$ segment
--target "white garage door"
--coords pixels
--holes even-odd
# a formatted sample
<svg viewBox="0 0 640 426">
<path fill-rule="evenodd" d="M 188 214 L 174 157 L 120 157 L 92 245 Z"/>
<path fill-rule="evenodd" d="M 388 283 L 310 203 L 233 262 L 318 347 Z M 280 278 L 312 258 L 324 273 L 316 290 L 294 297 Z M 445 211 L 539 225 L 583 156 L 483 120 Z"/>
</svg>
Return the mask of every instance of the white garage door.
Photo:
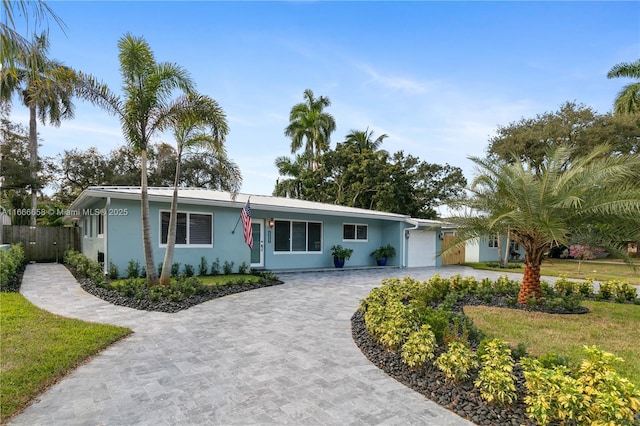
<svg viewBox="0 0 640 426">
<path fill-rule="evenodd" d="M 411 230 L 409 231 L 408 250 L 408 267 L 421 267 L 436 266 L 436 231 Z"/>
</svg>

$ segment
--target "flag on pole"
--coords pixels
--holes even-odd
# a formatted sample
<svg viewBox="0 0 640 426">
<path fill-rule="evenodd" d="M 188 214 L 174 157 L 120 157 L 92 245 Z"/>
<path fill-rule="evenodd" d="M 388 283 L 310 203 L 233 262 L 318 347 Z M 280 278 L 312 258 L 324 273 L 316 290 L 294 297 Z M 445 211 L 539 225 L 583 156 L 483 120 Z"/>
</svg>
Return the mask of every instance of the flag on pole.
<svg viewBox="0 0 640 426">
<path fill-rule="evenodd" d="M 241 218 L 243 226 L 244 240 L 251 250 L 253 247 L 253 241 L 251 225 L 251 212 L 249 199 L 241 211 Z"/>
</svg>

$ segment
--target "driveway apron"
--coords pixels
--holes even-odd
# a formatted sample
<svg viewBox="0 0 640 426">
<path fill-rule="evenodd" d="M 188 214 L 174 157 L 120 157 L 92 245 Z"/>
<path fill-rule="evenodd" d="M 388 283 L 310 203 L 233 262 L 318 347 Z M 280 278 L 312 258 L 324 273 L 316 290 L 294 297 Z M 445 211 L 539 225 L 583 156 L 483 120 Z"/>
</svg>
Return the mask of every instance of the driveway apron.
<svg viewBox="0 0 640 426">
<path fill-rule="evenodd" d="M 15 425 L 405 425 L 471 425 L 467 421 L 387 376 L 364 357 L 352 340 L 350 319 L 362 298 L 385 277 L 409 275 L 424 280 L 437 273 L 444 277 L 457 274 L 495 278 L 498 274 L 461 267 L 329 271 L 318 273 L 287 273 L 279 275 L 286 284 L 241 293 L 210 301 L 175 314 L 141 311 L 113 305 L 84 292 L 64 266 L 57 264 L 31 264 L 26 268 L 21 293 L 37 306 L 56 314 L 96 322 L 126 326 L 135 330 L 132 335 L 107 349 L 48 390 L 9 423 Z"/>
</svg>

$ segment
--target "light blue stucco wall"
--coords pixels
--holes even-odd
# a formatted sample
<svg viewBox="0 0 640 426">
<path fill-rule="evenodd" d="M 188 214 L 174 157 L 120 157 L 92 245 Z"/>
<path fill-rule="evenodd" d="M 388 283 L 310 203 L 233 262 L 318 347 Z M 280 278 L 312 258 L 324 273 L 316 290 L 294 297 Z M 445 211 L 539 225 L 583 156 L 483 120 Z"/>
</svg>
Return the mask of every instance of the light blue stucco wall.
<svg viewBox="0 0 640 426">
<path fill-rule="evenodd" d="M 81 235 L 82 253 L 91 260 L 98 260 L 98 253 L 105 253 L 105 243 L 104 234 L 98 234 L 98 218 L 104 210 L 105 206 L 105 200 L 101 198 L 82 210 L 83 215 L 78 225 L 81 227 Z"/>
<path fill-rule="evenodd" d="M 498 248 L 494 247 L 489 247 L 488 241 L 489 241 L 487 237 L 481 237 L 481 238 L 467 242 L 465 249 L 465 261 L 470 262 L 497 262 L 499 258 Z M 506 238 L 501 238 L 501 245 L 502 255 L 504 255 L 505 247 L 507 242 Z M 521 247 L 519 247 L 520 259 L 524 259 L 524 252 Z"/>
<path fill-rule="evenodd" d="M 173 263 L 181 263 L 181 272 L 186 264 L 191 264 L 197 274 L 202 255 L 206 258 L 209 266 L 218 258 L 221 267 L 225 261 L 234 262 L 234 272 L 244 261 L 248 265 L 250 261 L 250 252 L 243 240 L 242 227 L 240 223 L 234 234 L 231 233 L 239 216 L 239 209 L 222 208 L 207 206 L 178 204 L 178 212 L 209 213 L 213 214 L 213 247 L 192 247 L 176 245 L 174 250 Z M 141 207 L 138 200 L 111 200 L 110 208 L 115 212 L 127 211 L 126 215 L 109 216 L 108 221 L 108 260 L 117 266 L 122 275 L 125 271 L 130 260 L 138 260 L 144 266 L 142 238 Z M 170 210 L 170 203 L 150 202 L 150 222 L 153 244 L 155 263 L 157 267 L 163 261 L 166 249 L 160 245 L 160 211 Z"/>
<path fill-rule="evenodd" d="M 388 261 L 389 266 L 400 266 L 403 251 L 401 244 L 405 243 L 402 230 L 407 225 L 403 222 L 374 219 L 348 218 L 344 217 L 268 211 L 253 208 L 252 219 L 262 219 L 264 224 L 264 269 L 274 270 L 334 267 L 330 247 L 339 244 L 355 251 L 344 267 L 371 266 L 376 264 L 371 252 L 382 245 L 390 244 L 396 248 L 397 255 Z M 121 275 L 125 275 L 130 259 L 144 265 L 140 200 L 111 199 L 107 207 L 107 199 L 101 199 L 94 204 L 95 208 L 106 208 L 108 214 L 105 221 L 106 237 L 95 241 L 84 241 L 83 252 L 95 259 L 98 251 L 106 249 L 105 270 L 110 262 L 117 266 Z M 250 251 L 243 238 L 242 225 L 238 220 L 241 209 L 188 204 L 179 204 L 178 212 L 213 213 L 213 247 L 188 247 L 177 245 L 174 254 L 173 263 L 181 263 L 181 271 L 185 264 L 192 265 L 197 275 L 201 257 L 205 257 L 209 265 L 218 258 L 221 267 L 225 261 L 234 262 L 234 272 L 243 262 L 250 265 Z M 275 239 L 274 228 L 267 227 L 271 218 L 276 220 L 313 221 L 322 223 L 322 250 L 318 252 L 274 252 Z M 163 261 L 165 249 L 159 245 L 160 224 L 160 210 L 170 210 L 170 204 L 151 201 L 150 206 L 150 220 L 156 266 Z M 343 223 L 364 224 L 368 226 L 368 239 L 364 241 L 343 241 Z"/>
<path fill-rule="evenodd" d="M 353 253 L 350 259 L 345 262 L 345 267 L 362 266 L 372 266 L 376 264 L 375 258 L 370 253 L 382 245 L 390 244 L 394 246 L 399 254 L 398 235 L 391 230 L 396 229 L 399 233 L 399 226 L 397 222 L 391 222 L 373 219 L 349 218 L 334 216 L 311 215 L 296 213 L 288 213 L 253 210 L 253 218 L 264 217 L 266 224 L 271 217 L 277 220 L 304 220 L 322 222 L 322 251 L 302 253 L 290 252 L 274 252 L 274 229 L 266 228 L 267 235 L 265 247 L 265 268 L 271 269 L 324 268 L 333 267 L 333 259 L 331 255 L 331 246 L 338 245 L 353 249 Z M 368 225 L 368 237 L 366 241 L 343 241 L 343 227 L 344 223 Z M 397 257 L 389 260 L 389 265 L 395 265 L 398 261 Z M 269 231 L 271 235 L 271 243 L 268 237 Z"/>
</svg>

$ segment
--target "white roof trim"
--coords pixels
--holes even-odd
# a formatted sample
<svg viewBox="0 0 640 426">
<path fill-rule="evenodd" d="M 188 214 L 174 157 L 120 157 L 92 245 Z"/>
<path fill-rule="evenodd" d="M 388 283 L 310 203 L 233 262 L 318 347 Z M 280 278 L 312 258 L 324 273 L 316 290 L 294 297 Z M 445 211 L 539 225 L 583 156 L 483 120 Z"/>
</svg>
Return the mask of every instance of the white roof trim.
<svg viewBox="0 0 640 426">
<path fill-rule="evenodd" d="M 397 221 L 411 221 L 410 217 L 406 215 L 321 203 L 296 199 L 261 195 L 239 194 L 233 200 L 232 193 L 200 188 L 179 188 L 179 198 L 181 202 L 193 204 L 242 208 L 249 199 L 253 210 L 266 210 L 278 212 L 310 213 L 334 216 L 344 216 Z M 90 187 L 83 191 L 80 195 L 70 206 L 70 211 L 78 211 L 87 205 L 92 199 L 109 197 L 117 199 L 140 199 L 140 187 L 122 187 L 105 186 L 101 187 Z M 170 202 L 173 194 L 173 188 L 167 187 L 148 187 L 149 200 L 159 202 Z"/>
</svg>

